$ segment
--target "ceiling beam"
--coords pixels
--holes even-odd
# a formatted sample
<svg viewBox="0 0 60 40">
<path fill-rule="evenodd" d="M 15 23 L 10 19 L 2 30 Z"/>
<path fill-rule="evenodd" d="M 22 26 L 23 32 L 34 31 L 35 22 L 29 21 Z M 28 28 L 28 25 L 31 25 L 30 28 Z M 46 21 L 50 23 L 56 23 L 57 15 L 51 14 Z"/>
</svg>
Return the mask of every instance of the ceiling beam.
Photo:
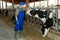
<svg viewBox="0 0 60 40">
<path fill-rule="evenodd" d="M 20 1 L 26 2 L 26 0 L 14 0 L 14 4 L 19 4 Z M 29 3 L 31 2 L 42 1 L 44 0 L 29 0 Z M 7 2 L 11 2 L 11 4 L 13 0 L 8 0 L 10 1 L 7 0 Z M 4 1 L 6 0 L 2 0 Z M 27 0 L 27 1 L 28 1 L 28 0 Z"/>
</svg>

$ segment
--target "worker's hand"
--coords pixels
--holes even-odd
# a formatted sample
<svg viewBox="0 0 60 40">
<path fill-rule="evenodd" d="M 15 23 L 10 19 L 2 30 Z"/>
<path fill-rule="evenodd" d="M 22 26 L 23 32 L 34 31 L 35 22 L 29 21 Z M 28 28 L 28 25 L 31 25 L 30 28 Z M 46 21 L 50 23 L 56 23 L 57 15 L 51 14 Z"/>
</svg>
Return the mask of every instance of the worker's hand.
<svg viewBox="0 0 60 40">
<path fill-rule="evenodd" d="M 19 21 L 17 19 L 16 23 L 19 24 Z"/>
</svg>

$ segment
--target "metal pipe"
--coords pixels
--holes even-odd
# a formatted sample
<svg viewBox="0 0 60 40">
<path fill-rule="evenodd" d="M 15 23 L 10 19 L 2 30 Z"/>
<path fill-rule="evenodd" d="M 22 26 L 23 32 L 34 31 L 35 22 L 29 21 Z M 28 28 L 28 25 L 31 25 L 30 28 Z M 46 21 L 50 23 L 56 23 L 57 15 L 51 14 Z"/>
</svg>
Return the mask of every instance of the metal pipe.
<svg viewBox="0 0 60 40">
<path fill-rule="evenodd" d="M 35 1 L 34 3 L 34 9 L 35 7 Z"/>
<path fill-rule="evenodd" d="M 56 17 L 57 29 L 59 28 L 58 23 L 58 6 L 56 12 Z M 57 0 L 57 5 L 59 5 L 59 0 Z"/>
<path fill-rule="evenodd" d="M 27 7 L 30 6 L 28 5 L 29 1 L 29 0 L 26 0 L 26 3 Z"/>
<path fill-rule="evenodd" d="M 49 0 L 47 0 L 47 8 L 49 4 Z"/>
<path fill-rule="evenodd" d="M 0 3 L 0 10 L 1 8 L 1 1 Z"/>
<path fill-rule="evenodd" d="M 14 10 L 14 0 L 12 0 L 12 7 Z"/>
<path fill-rule="evenodd" d="M 42 10 L 42 5 L 40 0 L 40 5 Z"/>
<path fill-rule="evenodd" d="M 2 11 L 3 9 L 3 0 L 2 1 Z"/>
<path fill-rule="evenodd" d="M 6 10 L 7 8 L 7 0 L 5 0 L 6 2 L 5 1 L 6 5 Z"/>
<path fill-rule="evenodd" d="M 39 6 L 41 7 L 41 2 L 40 0 Z"/>
</svg>

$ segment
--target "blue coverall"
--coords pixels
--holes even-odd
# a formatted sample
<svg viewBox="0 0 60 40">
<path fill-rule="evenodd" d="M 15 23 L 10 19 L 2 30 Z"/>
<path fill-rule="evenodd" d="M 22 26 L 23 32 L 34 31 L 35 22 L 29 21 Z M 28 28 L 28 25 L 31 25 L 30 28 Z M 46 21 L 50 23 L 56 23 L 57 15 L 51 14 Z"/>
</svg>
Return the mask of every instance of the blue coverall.
<svg viewBox="0 0 60 40">
<path fill-rule="evenodd" d="M 20 11 L 17 17 L 18 19 L 18 21 L 16 21 L 15 32 L 19 31 L 17 30 L 23 31 L 23 27 L 24 21 L 24 10 L 23 9 L 21 10 Z"/>
</svg>

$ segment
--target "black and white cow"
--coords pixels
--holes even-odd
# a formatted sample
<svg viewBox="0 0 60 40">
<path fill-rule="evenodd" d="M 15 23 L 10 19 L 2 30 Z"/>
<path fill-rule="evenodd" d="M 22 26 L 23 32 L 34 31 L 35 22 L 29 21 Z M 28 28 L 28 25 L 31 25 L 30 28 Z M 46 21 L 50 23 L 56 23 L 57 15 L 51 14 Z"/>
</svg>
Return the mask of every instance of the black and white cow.
<svg viewBox="0 0 60 40">
<path fill-rule="evenodd" d="M 53 27 L 53 23 L 52 12 L 52 11 L 48 9 L 44 11 L 40 10 L 31 10 L 33 11 L 29 10 L 25 13 L 31 16 L 35 17 L 39 19 L 43 22 L 42 25 L 42 29 L 41 30 L 44 38 L 46 36 L 48 32 L 51 27 L 52 25 Z"/>
<path fill-rule="evenodd" d="M 42 36 L 45 37 L 46 36 L 49 30 L 53 25 L 53 18 L 52 11 L 48 9 L 48 10 L 45 11 L 46 16 L 45 14 L 46 21 L 43 25 L 42 23 L 42 29 L 41 30 L 44 35 Z"/>
</svg>

